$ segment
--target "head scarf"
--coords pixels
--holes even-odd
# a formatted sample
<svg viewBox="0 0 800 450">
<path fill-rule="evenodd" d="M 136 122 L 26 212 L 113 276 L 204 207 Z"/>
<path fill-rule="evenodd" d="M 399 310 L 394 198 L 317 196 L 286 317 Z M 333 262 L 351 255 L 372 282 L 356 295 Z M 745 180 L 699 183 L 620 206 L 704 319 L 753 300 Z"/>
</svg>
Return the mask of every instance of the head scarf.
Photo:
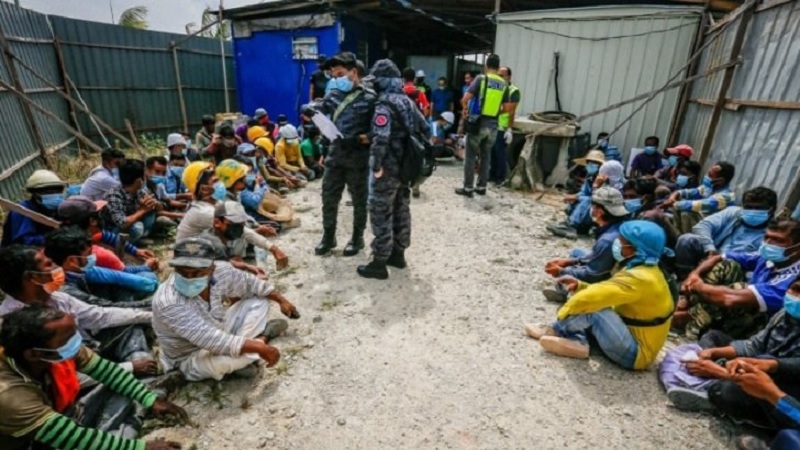
<svg viewBox="0 0 800 450">
<path fill-rule="evenodd" d="M 641 220 L 632 220 L 622 224 L 619 229 L 620 235 L 626 239 L 630 244 L 636 248 L 636 253 L 627 264 L 628 268 L 640 265 L 654 266 L 657 265 L 662 255 L 670 256 L 674 254 L 666 246 L 666 235 L 663 229 L 653 222 Z"/>
<path fill-rule="evenodd" d="M 603 163 L 600 168 L 598 174 L 606 177 L 608 185 L 616 189 L 621 190 L 624 184 L 624 168 L 621 163 L 615 160 L 610 160 Z"/>
</svg>

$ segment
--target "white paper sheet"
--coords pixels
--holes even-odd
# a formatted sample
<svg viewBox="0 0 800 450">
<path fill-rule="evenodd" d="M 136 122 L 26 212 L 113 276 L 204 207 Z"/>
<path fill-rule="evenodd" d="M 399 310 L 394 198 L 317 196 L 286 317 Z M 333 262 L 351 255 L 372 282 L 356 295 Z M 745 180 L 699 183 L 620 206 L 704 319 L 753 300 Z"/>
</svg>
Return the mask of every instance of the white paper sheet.
<svg viewBox="0 0 800 450">
<path fill-rule="evenodd" d="M 321 113 L 317 112 L 312 118 L 312 120 L 315 125 L 320 131 L 322 135 L 332 142 L 338 138 L 343 137 L 333 122 L 328 119 L 328 117 Z"/>
</svg>

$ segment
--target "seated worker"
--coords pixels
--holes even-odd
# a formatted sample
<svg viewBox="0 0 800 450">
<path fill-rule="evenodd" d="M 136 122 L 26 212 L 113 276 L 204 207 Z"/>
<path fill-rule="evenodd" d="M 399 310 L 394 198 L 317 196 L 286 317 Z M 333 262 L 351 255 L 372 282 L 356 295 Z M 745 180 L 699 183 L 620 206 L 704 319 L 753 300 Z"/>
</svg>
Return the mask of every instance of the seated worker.
<svg viewBox="0 0 800 450">
<path fill-rule="evenodd" d="M 764 187 L 758 187 L 745 192 L 742 198 L 742 207 L 733 206 L 705 218 L 692 228 L 692 233 L 683 235 L 678 239 L 676 249 L 676 273 L 681 281 L 708 256 L 729 252 L 744 253 L 753 253 L 758 251 L 769 223 L 773 219 L 777 206 L 777 194 L 771 189 Z"/>
<path fill-rule="evenodd" d="M 551 260 L 546 263 L 545 272 L 555 279 L 565 276 L 569 276 L 586 283 L 596 283 L 610 278 L 612 271 L 616 265 L 612 250 L 613 244 L 619 236 L 619 228 L 629 213 L 624 205 L 622 195 L 618 190 L 605 186 L 595 190 L 592 196 L 591 216 L 595 226 L 593 230 L 595 238 L 595 243 L 591 251 L 578 248 L 572 250 L 568 258 L 559 258 Z M 560 303 L 564 303 L 567 299 L 567 293 L 558 283 L 555 288 L 541 291 L 547 300 Z"/>
<path fill-rule="evenodd" d="M 313 173 L 313 178 L 317 179 L 322 177 L 324 172 L 324 166 L 322 148 L 320 143 L 321 139 L 321 135 L 319 131 L 316 127 L 306 127 L 307 131 L 302 142 L 301 141 L 300 147 L 305 166 Z"/>
<path fill-rule="evenodd" d="M 279 350 L 268 343 L 287 328 L 286 322 L 282 320 L 268 322 L 269 300 L 279 303 L 282 312 L 290 318 L 299 318 L 296 308 L 267 282 L 223 262 L 214 263 L 215 251 L 212 244 L 200 238 L 178 240 L 174 250 L 174 257 L 169 264 L 175 269 L 169 279 L 160 286 L 153 303 L 153 327 L 160 345 L 160 361 L 165 370 L 179 369 L 189 381 L 208 379 L 220 380 L 226 375 L 250 366 L 260 358 L 273 367 L 280 358 Z M 210 283 L 212 275 L 215 281 Z"/>
<path fill-rule="evenodd" d="M 66 185 L 55 173 L 47 170 L 37 170 L 27 179 L 25 187 L 31 199 L 20 201 L 19 205 L 37 213 L 50 217 L 55 218 L 59 206 L 64 199 L 63 193 Z M 51 227 L 38 223 L 27 217 L 14 211 L 8 212 L 3 225 L 2 239 L 0 243 L 0 247 L 5 247 L 14 244 L 32 245 L 41 246 L 44 241 L 44 235 L 53 229 Z"/>
<path fill-rule="evenodd" d="M 149 194 L 154 194 L 156 199 L 162 204 L 163 208 L 156 212 L 156 221 L 160 222 L 162 227 L 168 228 L 177 226 L 177 223 L 183 218 L 184 212 L 188 206 L 188 203 L 176 200 L 168 194 L 166 190 L 167 179 L 167 168 L 168 162 L 166 158 L 159 156 L 154 156 L 147 159 L 145 163 L 145 184 L 144 188 Z"/>
<path fill-rule="evenodd" d="M 800 222 L 790 220 L 769 223 L 758 253 L 729 253 L 709 257 L 690 273 L 682 285 L 682 292 L 686 297 L 679 301 L 675 317 L 676 325 L 686 324 L 686 336 L 696 340 L 709 330 L 718 330 L 736 339 L 747 338 L 759 330 L 773 314 L 783 306 L 783 298 L 788 288 L 800 274 Z"/>
<path fill-rule="evenodd" d="M 174 155 L 176 156 L 180 155 L 184 158 L 187 164 L 200 159 L 200 155 L 197 150 L 189 148 L 188 143 L 181 133 L 172 133 L 167 136 L 166 144 L 167 146 L 167 152 L 166 157 L 169 158 Z"/>
<path fill-rule="evenodd" d="M 48 234 L 45 241 L 44 254 L 65 271 L 66 281 L 60 290 L 84 302 L 99 306 L 111 306 L 149 308 L 149 302 L 137 302 L 136 300 L 144 298 L 154 293 L 158 286 L 158 278 L 154 273 L 147 271 L 136 274 L 97 267 L 90 238 L 83 231 L 76 227 L 63 227 Z"/>
<path fill-rule="evenodd" d="M 154 270 L 158 268 L 158 260 L 153 252 L 149 250 L 141 249 L 126 241 L 120 249 L 120 238 L 119 234 L 103 229 L 103 220 L 101 216 L 101 210 L 108 204 L 104 201 L 91 201 L 88 197 L 80 196 L 74 196 L 65 200 L 59 205 L 57 216 L 61 222 L 62 227 L 75 226 L 82 230 L 92 239 L 93 247 L 93 253 L 96 257 L 96 266 L 133 273 L 137 273 L 148 270 Z M 144 261 L 145 266 L 127 265 L 109 248 L 125 252 Z M 102 247 L 101 244 L 108 247 Z"/>
<path fill-rule="evenodd" d="M 608 186 L 620 191 L 622 191 L 625 182 L 623 165 L 619 161 L 611 160 L 603 163 L 600 167 L 594 181 L 593 186 L 594 189 L 604 186 Z"/>
<path fill-rule="evenodd" d="M 206 158 L 214 137 L 216 125 L 216 118 L 212 115 L 202 115 L 201 122 L 202 127 L 198 131 L 195 136 L 195 143 L 199 153 L 202 158 Z"/>
<path fill-rule="evenodd" d="M 586 234 L 592 226 L 590 214 L 591 198 L 595 179 L 597 176 L 601 165 L 605 162 L 605 158 L 601 151 L 592 150 L 583 158 L 578 158 L 573 161 L 578 165 L 585 166 L 587 175 L 584 180 L 581 190 L 576 194 L 570 194 L 565 196 L 564 201 L 568 206 L 566 211 L 568 219 L 561 223 L 547 225 L 547 230 L 557 236 L 576 239 L 578 234 Z"/>
<path fill-rule="evenodd" d="M 174 200 L 187 202 L 192 200 L 191 194 L 187 190 L 181 179 L 183 171 L 186 165 L 186 159 L 177 155 L 170 155 L 166 173 L 166 181 L 164 184 L 164 189 L 168 197 Z"/>
<path fill-rule="evenodd" d="M 644 214 L 657 208 L 655 192 L 658 185 L 656 178 L 650 176 L 627 180 L 624 184 L 622 189 L 622 193 L 626 210 L 631 213 L 633 219 L 644 219 Z"/>
<path fill-rule="evenodd" d="M 248 171 L 246 177 L 246 188 L 239 193 L 239 202 L 243 205 L 248 216 L 260 224 L 268 225 L 280 233 L 286 230 L 300 226 L 300 219 L 294 218 L 293 208 L 291 203 L 280 196 L 271 192 L 268 185 L 259 174 L 253 171 L 251 159 L 241 156 L 237 156 L 236 161 L 246 166 Z"/>
<path fill-rule="evenodd" d="M 669 199 L 662 204 L 662 208 L 666 209 L 673 207 L 674 220 L 675 227 L 683 234 L 691 232 L 692 227 L 704 217 L 720 211 L 736 203 L 736 195 L 731 189 L 730 184 L 735 174 L 735 167 L 728 162 L 720 161 L 712 166 L 703 180 L 701 186 L 693 189 L 683 189 L 673 192 Z"/>
<path fill-rule="evenodd" d="M 0 317 L 32 305 L 42 305 L 52 307 L 72 315 L 80 326 L 81 332 L 84 338 L 92 338 L 91 342 L 101 355 L 116 362 L 127 361 L 126 368 L 133 371 L 136 375 L 152 375 L 152 362 L 142 328 L 134 325 L 150 324 L 153 315 L 148 311 L 126 308 L 94 306 L 83 302 L 58 290 L 65 284 L 65 271 L 43 253 L 45 251 L 29 246 L 14 245 L 0 250 L 0 273 L 5 274 L 0 279 L 0 288 L 7 294 L 0 306 Z"/>
<path fill-rule="evenodd" d="M 157 395 L 115 364 L 104 359 L 82 344 L 82 336 L 74 318 L 65 312 L 37 304 L 5 316 L 0 335 L 0 381 L 0 448 L 7 450 L 23 450 L 33 448 L 50 448 L 84 450 L 93 449 L 131 449 L 164 450 L 179 449 L 181 444 L 159 440 L 142 441 L 135 439 L 143 422 L 141 410 L 133 406 L 133 401 L 150 410 L 157 418 L 174 416 L 185 421 L 189 418 L 182 408 L 165 400 L 158 400 Z M 87 394 L 81 395 L 78 372 L 98 381 L 99 385 Z"/>
<path fill-rule="evenodd" d="M 772 428 L 767 412 L 760 408 L 742 408 L 745 404 L 756 405 L 736 384 L 730 381 L 731 375 L 730 368 L 743 361 L 753 365 L 770 374 L 775 374 L 781 366 L 780 360 L 793 359 L 800 361 L 800 282 L 795 281 L 790 287 L 783 299 L 784 307 L 771 318 L 764 329 L 748 339 L 732 341 L 719 333 L 714 339 L 701 341 L 701 346 L 713 341 L 716 345 L 698 351 L 696 360 L 685 362 L 685 366 L 678 366 L 677 370 L 685 373 L 679 377 L 663 372 L 659 375 L 667 388 L 667 395 L 675 407 L 684 410 L 709 410 L 717 406 L 720 412 L 750 421 L 760 427 Z M 800 380 L 793 378 L 782 378 L 779 374 L 775 380 L 783 390 L 800 396 Z M 680 359 L 687 351 L 679 347 L 669 352 L 667 358 L 676 356 Z M 685 380 L 684 384 L 673 380 Z M 706 380 L 720 380 L 710 382 Z"/>
<path fill-rule="evenodd" d="M 453 113 L 449 111 L 445 111 L 440 114 L 432 124 L 431 131 L 431 144 L 433 148 L 433 153 L 435 158 L 448 158 L 457 156 L 456 151 L 455 143 L 448 132 L 449 132 L 455 122 L 455 117 Z"/>
<path fill-rule="evenodd" d="M 127 159 L 120 168 L 121 186 L 106 193 L 105 199 L 108 205 L 100 211 L 106 227 L 118 232 L 128 232 L 130 242 L 136 243 L 145 237 L 156 233 L 156 213 L 163 209 L 163 205 L 151 194 L 145 194 L 141 192 L 144 185 L 145 167 L 143 161 Z"/>
<path fill-rule="evenodd" d="M 215 260 L 228 262 L 237 269 L 243 270 L 265 279 L 269 278 L 264 270 L 254 265 L 249 264 L 244 261 L 247 251 L 247 243 L 243 237 L 248 218 L 241 203 L 229 200 L 216 203 L 212 228 L 204 231 L 197 237 L 207 241 L 212 244 L 215 250 Z"/>
<path fill-rule="evenodd" d="M 263 108 L 258 108 L 255 112 L 253 118 L 256 122 L 258 126 L 266 131 L 268 137 L 274 141 L 275 132 L 278 128 L 276 124 L 270 121 L 269 115 L 267 111 Z M 253 142 L 251 139 L 251 143 Z"/>
<path fill-rule="evenodd" d="M 258 171 L 265 179 L 272 189 L 284 194 L 288 193 L 290 189 L 293 189 L 305 186 L 306 181 L 298 178 L 280 167 L 275 156 L 274 142 L 266 136 L 266 132 L 260 127 L 254 127 L 252 133 L 248 132 L 250 136 L 255 138 L 251 141 L 255 147 L 255 151 L 253 157 Z M 237 151 L 249 154 L 250 150 L 248 146 Z"/>
<path fill-rule="evenodd" d="M 672 190 L 688 187 L 686 186 L 677 186 L 678 167 L 683 163 L 690 160 L 693 154 L 693 148 L 687 144 L 682 144 L 675 147 L 666 148 L 663 152 L 663 158 L 667 160 L 667 166 L 657 171 L 655 176 L 661 184 L 667 185 Z"/>
<path fill-rule="evenodd" d="M 199 235 L 204 231 L 212 229 L 216 204 L 227 199 L 230 194 L 226 189 L 225 184 L 220 180 L 211 164 L 206 162 L 198 162 L 190 165 L 184 172 L 183 181 L 194 194 L 196 199 L 191 205 L 186 215 L 179 225 L 176 239 L 181 240 Z M 259 225 L 255 230 L 245 226 L 244 238 L 247 243 L 254 246 L 268 251 L 275 257 L 279 270 L 285 268 L 288 264 L 288 257 L 275 245 L 269 242 L 265 236 L 274 236 L 278 233 L 271 227 L 264 225 Z M 232 160 L 225 160 L 218 169 L 229 179 L 239 176 L 239 180 L 244 180 L 246 169 Z M 245 182 L 239 181 L 237 187 Z"/>
<path fill-rule="evenodd" d="M 539 341 L 543 349 L 551 353 L 572 358 L 589 358 L 588 333 L 595 338 L 604 354 L 615 363 L 626 369 L 645 370 L 655 359 L 666 340 L 673 311 L 673 299 L 663 273 L 658 266 L 660 257 L 665 253 L 665 234 L 661 228 L 649 221 L 631 221 L 625 223 L 619 228 L 620 236 L 614 243 L 612 250 L 615 259 L 623 268 L 606 281 L 592 284 L 581 282 L 572 277 L 564 277 L 559 280 L 573 294 L 558 312 L 558 320 L 550 326 L 539 327 L 531 325 L 526 325 L 526 331 L 529 336 Z"/>
<path fill-rule="evenodd" d="M 648 175 L 655 175 L 663 166 L 662 157 L 658 152 L 659 138 L 655 136 L 650 136 L 645 139 L 643 152 L 638 154 L 631 163 L 630 174 L 630 178 L 636 178 Z"/>
<path fill-rule="evenodd" d="M 600 132 L 597 137 L 597 142 L 590 148 L 600 150 L 604 155 L 605 160 L 614 160 L 622 163 L 622 156 L 617 146 L 611 146 L 609 140 L 610 136 L 608 132 Z"/>
<path fill-rule="evenodd" d="M 298 133 L 296 128 L 292 125 L 286 125 L 280 129 L 280 138 L 275 146 L 275 151 L 279 166 L 286 171 L 301 179 L 308 179 L 309 181 L 314 179 L 314 174 L 306 167 L 300 150 Z"/>
<path fill-rule="evenodd" d="M 125 154 L 120 150 L 113 148 L 106 148 L 101 153 L 101 164 L 90 171 L 88 176 L 81 188 L 80 194 L 89 198 L 94 201 L 102 200 L 105 193 L 120 186 L 119 175 L 119 168 L 125 160 Z"/>
<path fill-rule="evenodd" d="M 280 128 L 290 123 L 289 122 L 287 116 L 284 114 L 279 114 L 276 121 L 276 125 L 274 130 L 271 135 L 274 141 L 278 141 L 279 137 Z"/>
<path fill-rule="evenodd" d="M 231 124 L 224 123 L 220 126 L 219 133 L 212 142 L 211 146 L 209 150 L 209 154 L 217 164 L 226 159 L 232 158 L 236 155 L 237 147 L 242 143 L 236 134 Z"/>
</svg>

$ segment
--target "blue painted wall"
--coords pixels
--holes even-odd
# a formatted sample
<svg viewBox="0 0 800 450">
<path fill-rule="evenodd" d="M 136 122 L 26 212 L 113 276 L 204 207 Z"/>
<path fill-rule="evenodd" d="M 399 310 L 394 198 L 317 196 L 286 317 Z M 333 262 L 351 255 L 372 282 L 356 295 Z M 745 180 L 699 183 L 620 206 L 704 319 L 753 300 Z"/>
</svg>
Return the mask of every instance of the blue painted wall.
<svg viewBox="0 0 800 450">
<path fill-rule="evenodd" d="M 286 114 L 291 122 L 298 123 L 299 107 L 308 102 L 309 81 L 311 75 L 316 69 L 316 60 L 294 60 L 292 56 L 292 37 L 317 36 L 319 52 L 329 56 L 339 52 L 339 21 L 330 27 L 307 29 L 266 31 L 258 32 L 246 38 L 234 37 L 235 65 L 239 105 L 240 112 L 251 116 L 257 108 L 264 107 L 269 112 L 271 120 L 275 120 L 279 114 Z"/>
</svg>

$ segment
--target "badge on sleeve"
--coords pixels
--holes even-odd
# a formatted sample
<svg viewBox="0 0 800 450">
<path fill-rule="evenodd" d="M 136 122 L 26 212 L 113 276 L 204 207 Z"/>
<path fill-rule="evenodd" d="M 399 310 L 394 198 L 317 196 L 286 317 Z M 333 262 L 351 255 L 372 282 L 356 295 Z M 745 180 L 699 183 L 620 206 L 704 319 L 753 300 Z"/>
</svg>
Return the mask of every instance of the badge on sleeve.
<svg viewBox="0 0 800 450">
<path fill-rule="evenodd" d="M 374 120 L 374 124 L 379 127 L 383 127 L 387 125 L 388 123 L 388 117 L 385 113 L 380 113 L 375 116 Z"/>
</svg>

